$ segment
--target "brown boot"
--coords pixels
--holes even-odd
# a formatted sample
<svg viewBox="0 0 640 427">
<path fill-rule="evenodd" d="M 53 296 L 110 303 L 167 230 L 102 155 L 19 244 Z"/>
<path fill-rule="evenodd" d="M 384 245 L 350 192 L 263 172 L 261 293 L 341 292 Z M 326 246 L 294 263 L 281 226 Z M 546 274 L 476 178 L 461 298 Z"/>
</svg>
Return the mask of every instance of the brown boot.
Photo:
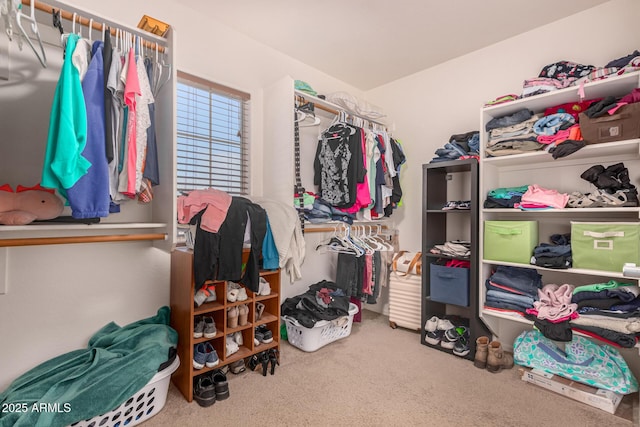
<svg viewBox="0 0 640 427">
<path fill-rule="evenodd" d="M 482 369 L 486 368 L 488 350 L 489 338 L 485 336 L 481 336 L 476 339 L 476 351 L 474 361 L 474 366 Z"/>
<path fill-rule="evenodd" d="M 491 341 L 488 346 L 488 352 L 486 366 L 487 370 L 493 373 L 498 373 L 502 368 L 507 369 L 512 368 L 514 363 L 512 354 L 504 351 L 500 342 L 498 341 Z"/>
</svg>

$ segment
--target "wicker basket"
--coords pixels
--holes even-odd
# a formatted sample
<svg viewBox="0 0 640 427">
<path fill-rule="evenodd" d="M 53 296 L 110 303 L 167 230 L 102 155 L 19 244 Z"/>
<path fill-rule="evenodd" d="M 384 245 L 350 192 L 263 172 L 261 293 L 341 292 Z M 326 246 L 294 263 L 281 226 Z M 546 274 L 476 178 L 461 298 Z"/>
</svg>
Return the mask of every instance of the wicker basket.
<svg viewBox="0 0 640 427">
<path fill-rule="evenodd" d="M 329 321 L 323 320 L 316 322 L 313 328 L 308 328 L 299 324 L 296 319 L 286 316 L 282 316 L 286 323 L 287 335 L 287 339 L 290 344 L 306 352 L 312 352 L 332 342 L 349 336 L 351 332 L 354 315 L 358 313 L 359 309 L 355 304 L 350 303 L 348 313 L 348 321 L 341 325 L 334 323 L 335 321 Z"/>
<path fill-rule="evenodd" d="M 115 409 L 107 413 L 82 421 L 71 424 L 74 427 L 131 427 L 141 423 L 146 420 L 155 415 L 164 407 L 168 391 L 171 375 L 180 366 L 180 361 L 177 355 L 175 360 L 167 367 L 154 375 L 148 383 L 125 402 Z"/>
</svg>

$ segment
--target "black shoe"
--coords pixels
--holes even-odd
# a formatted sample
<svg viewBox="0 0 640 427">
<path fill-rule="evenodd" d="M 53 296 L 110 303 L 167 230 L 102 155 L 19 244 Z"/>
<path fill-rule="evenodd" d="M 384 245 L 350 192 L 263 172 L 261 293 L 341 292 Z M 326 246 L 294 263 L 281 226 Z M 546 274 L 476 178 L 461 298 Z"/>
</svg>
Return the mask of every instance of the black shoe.
<svg viewBox="0 0 640 427">
<path fill-rule="evenodd" d="M 218 400 L 223 400 L 228 399 L 230 395 L 228 383 L 226 375 L 220 370 L 215 370 L 212 375 L 212 381 L 214 385 L 216 398 Z"/>
<path fill-rule="evenodd" d="M 278 350 L 275 348 L 273 348 L 268 350 L 268 354 L 271 365 L 271 370 L 270 372 L 273 376 L 275 372 L 275 368 L 276 364 L 279 365 L 278 354 Z"/>
<path fill-rule="evenodd" d="M 196 384 L 194 388 L 194 399 L 200 406 L 205 407 L 211 406 L 215 403 L 217 399 L 215 387 L 214 383 L 209 375 L 203 375 L 198 378 Z"/>
<path fill-rule="evenodd" d="M 264 351 L 260 353 L 259 353 L 258 357 L 262 366 L 262 375 L 265 376 L 267 375 L 267 372 L 270 359 L 269 356 L 268 351 Z"/>
<path fill-rule="evenodd" d="M 260 364 L 260 360 L 258 356 L 258 354 L 253 354 L 255 355 L 252 355 L 248 363 L 248 366 L 251 371 L 255 371 L 256 367 Z"/>
</svg>

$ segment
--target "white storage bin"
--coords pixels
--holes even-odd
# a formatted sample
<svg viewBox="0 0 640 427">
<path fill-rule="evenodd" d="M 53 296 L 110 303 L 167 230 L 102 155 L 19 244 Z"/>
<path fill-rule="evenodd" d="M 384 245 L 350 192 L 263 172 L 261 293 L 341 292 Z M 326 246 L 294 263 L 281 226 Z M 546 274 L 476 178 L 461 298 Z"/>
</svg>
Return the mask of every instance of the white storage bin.
<svg viewBox="0 0 640 427">
<path fill-rule="evenodd" d="M 348 322 L 341 326 L 335 325 L 333 321 L 321 320 L 316 323 L 313 328 L 307 328 L 298 323 L 297 320 L 288 316 L 283 316 L 286 325 L 288 342 L 292 345 L 306 352 L 312 352 L 332 342 L 349 336 L 351 332 L 354 315 L 358 313 L 359 309 L 355 304 L 350 303 L 348 313 Z"/>
</svg>

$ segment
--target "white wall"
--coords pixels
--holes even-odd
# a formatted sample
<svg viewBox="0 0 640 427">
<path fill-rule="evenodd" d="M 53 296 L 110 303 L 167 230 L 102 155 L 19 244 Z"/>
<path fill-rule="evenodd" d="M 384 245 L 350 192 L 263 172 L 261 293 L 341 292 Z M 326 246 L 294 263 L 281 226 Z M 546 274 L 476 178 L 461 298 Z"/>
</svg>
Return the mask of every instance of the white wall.
<svg viewBox="0 0 640 427">
<path fill-rule="evenodd" d="M 640 14 L 640 2 L 633 0 L 614 0 L 579 14 L 558 21 L 369 91 L 365 94 L 371 101 L 383 107 L 396 124 L 397 136 L 402 142 L 408 156 L 401 178 L 404 208 L 398 212 L 401 248 L 409 250 L 419 250 L 421 242 L 421 199 L 422 164 L 427 163 L 434 157 L 434 151 L 447 143 L 451 135 L 480 129 L 480 110 L 485 102 L 510 93 L 521 94 L 524 79 L 536 77 L 545 65 L 564 60 L 601 67 L 611 60 L 627 55 L 640 47 L 640 34 L 637 30 L 637 18 Z"/>
</svg>

